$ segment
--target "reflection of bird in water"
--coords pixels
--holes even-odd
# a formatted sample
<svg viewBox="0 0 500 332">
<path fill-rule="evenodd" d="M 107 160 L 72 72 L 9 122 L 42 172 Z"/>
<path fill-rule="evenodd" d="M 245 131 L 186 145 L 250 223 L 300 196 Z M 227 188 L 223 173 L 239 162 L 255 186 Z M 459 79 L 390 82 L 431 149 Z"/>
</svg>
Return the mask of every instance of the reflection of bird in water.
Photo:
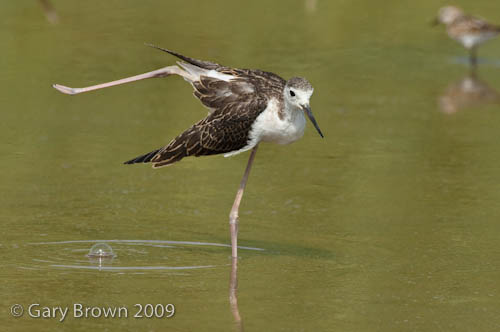
<svg viewBox="0 0 500 332">
<path fill-rule="evenodd" d="M 446 6 L 439 10 L 438 16 L 434 22 L 436 24 L 442 23 L 446 25 L 448 35 L 453 39 L 459 42 L 469 51 L 471 64 L 475 65 L 477 61 L 476 56 L 477 47 L 484 42 L 493 38 L 500 34 L 500 27 L 489 23 L 483 19 L 467 15 L 459 8 L 454 6 Z"/>
<path fill-rule="evenodd" d="M 192 85 L 195 95 L 209 110 L 209 114 L 173 139 L 168 145 L 127 161 L 126 164 L 145 163 L 152 163 L 153 168 L 168 166 L 188 156 L 204 156 L 222 154 L 226 157 L 252 150 L 248 163 L 230 214 L 230 228 L 233 258 L 237 256 L 237 230 L 239 206 L 258 145 L 261 141 L 288 144 L 294 142 L 303 136 L 307 115 L 319 134 L 323 136 L 311 111 L 309 100 L 313 92 L 313 88 L 308 81 L 303 78 L 294 77 L 287 81 L 273 73 L 256 70 L 228 68 L 215 63 L 193 59 L 171 51 L 155 47 L 181 59 L 177 66 L 170 66 L 147 73 L 115 81 L 84 88 L 71 88 L 55 84 L 54 88 L 66 94 L 75 94 L 144 79 L 174 75 L 179 75 Z"/>
<path fill-rule="evenodd" d="M 47 19 L 50 23 L 54 24 L 58 23 L 59 19 L 57 13 L 49 0 L 38 0 L 44 12 Z"/>
<path fill-rule="evenodd" d="M 454 113 L 462 109 L 486 104 L 499 103 L 500 101 L 500 94 L 485 82 L 477 78 L 476 72 L 472 72 L 460 80 L 449 85 L 445 92 L 439 99 L 439 105 L 442 111 L 449 114 Z"/>
</svg>

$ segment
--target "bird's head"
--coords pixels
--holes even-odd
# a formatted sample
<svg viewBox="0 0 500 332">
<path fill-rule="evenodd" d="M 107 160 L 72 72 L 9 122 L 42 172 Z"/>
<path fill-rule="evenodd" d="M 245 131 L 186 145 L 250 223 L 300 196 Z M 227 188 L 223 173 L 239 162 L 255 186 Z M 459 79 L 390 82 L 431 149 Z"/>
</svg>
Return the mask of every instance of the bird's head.
<svg viewBox="0 0 500 332">
<path fill-rule="evenodd" d="M 446 25 L 450 24 L 456 20 L 458 18 L 464 15 L 464 13 L 460 8 L 453 6 L 446 6 L 439 9 L 438 15 L 434 21 L 433 22 L 434 26 L 441 23 Z"/>
<path fill-rule="evenodd" d="M 298 77 L 293 77 L 287 81 L 284 91 L 284 99 L 287 104 L 292 107 L 298 109 L 302 110 L 306 114 L 317 130 L 321 137 L 324 137 L 313 115 L 311 110 L 309 101 L 312 95 L 314 90 L 312 86 L 306 79 Z"/>
</svg>

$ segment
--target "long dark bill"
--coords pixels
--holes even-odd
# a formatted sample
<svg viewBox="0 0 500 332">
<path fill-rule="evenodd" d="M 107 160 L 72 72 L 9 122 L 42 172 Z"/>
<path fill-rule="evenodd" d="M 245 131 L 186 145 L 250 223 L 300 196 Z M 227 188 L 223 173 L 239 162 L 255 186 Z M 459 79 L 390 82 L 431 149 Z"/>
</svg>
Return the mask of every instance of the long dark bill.
<svg viewBox="0 0 500 332">
<path fill-rule="evenodd" d="M 312 113 L 311 109 L 309 105 L 305 105 L 304 107 L 303 105 L 303 109 L 318 132 L 321 137 L 324 138 L 324 136 L 321 131 Z"/>
</svg>

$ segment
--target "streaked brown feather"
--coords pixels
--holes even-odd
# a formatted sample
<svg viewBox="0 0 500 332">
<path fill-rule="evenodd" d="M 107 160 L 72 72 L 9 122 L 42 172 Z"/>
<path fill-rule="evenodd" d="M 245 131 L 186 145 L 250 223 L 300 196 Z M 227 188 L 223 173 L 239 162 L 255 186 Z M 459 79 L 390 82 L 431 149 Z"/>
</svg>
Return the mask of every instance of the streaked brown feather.
<svg viewBox="0 0 500 332">
<path fill-rule="evenodd" d="M 152 156 L 153 152 L 131 160 L 125 163 L 145 162 L 152 162 L 154 168 L 165 166 L 176 162 L 187 156 L 200 156 L 227 153 L 244 148 L 248 142 L 253 123 L 260 113 L 266 109 L 269 100 L 273 98 L 281 102 L 283 98 L 282 94 L 286 81 L 276 74 L 259 70 L 229 68 L 212 62 L 193 59 L 172 51 L 155 46 L 149 45 L 175 56 L 191 64 L 204 69 L 215 70 L 223 74 L 235 77 L 228 82 L 211 77 L 201 76 L 199 81 L 192 82 L 194 94 L 201 102 L 205 106 L 212 110 L 207 117 L 199 121 L 175 138 L 166 146 L 160 149 Z M 149 158 L 140 158 L 145 156 Z"/>
<path fill-rule="evenodd" d="M 238 150 L 246 146 L 248 141 L 248 137 L 252 124 L 260 113 L 264 110 L 267 105 L 267 101 L 259 99 L 245 104 L 234 103 L 214 112 L 209 114 L 206 118 L 201 120 L 175 138 L 165 147 L 159 150 L 157 154 L 151 159 L 154 168 L 168 165 L 181 160 L 182 158 L 190 156 L 202 156 L 226 153 Z"/>
<path fill-rule="evenodd" d="M 452 35 L 457 36 L 465 34 L 472 34 L 495 33 L 500 33 L 500 27 L 492 24 L 482 19 L 473 16 L 467 15 L 463 15 L 456 19 L 449 25 L 448 30 Z"/>
</svg>

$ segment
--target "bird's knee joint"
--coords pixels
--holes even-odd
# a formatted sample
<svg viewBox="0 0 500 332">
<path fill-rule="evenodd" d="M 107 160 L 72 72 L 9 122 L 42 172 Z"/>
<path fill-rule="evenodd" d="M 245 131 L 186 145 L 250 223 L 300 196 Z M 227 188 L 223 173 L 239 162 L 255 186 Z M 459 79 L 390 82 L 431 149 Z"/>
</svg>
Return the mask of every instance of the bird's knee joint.
<svg viewBox="0 0 500 332">
<path fill-rule="evenodd" d="M 231 212 L 229 216 L 229 224 L 237 224 L 238 222 L 238 214 L 236 213 Z"/>
</svg>

